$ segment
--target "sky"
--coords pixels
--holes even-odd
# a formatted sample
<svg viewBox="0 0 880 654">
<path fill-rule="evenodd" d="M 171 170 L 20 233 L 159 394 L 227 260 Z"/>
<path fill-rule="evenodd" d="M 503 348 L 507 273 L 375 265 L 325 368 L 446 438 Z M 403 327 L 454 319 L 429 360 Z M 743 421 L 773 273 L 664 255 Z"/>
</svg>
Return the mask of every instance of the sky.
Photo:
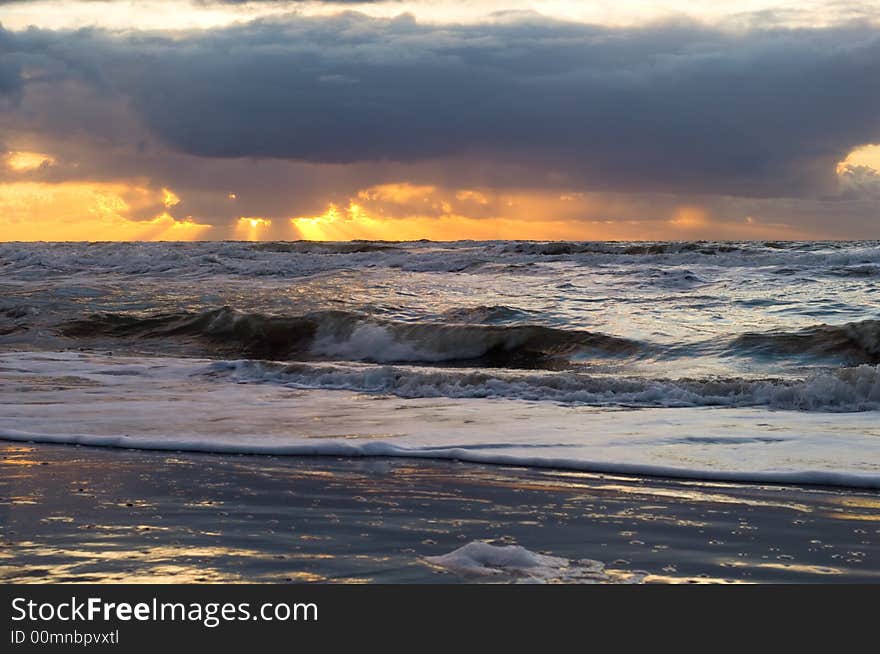
<svg viewBox="0 0 880 654">
<path fill-rule="evenodd" d="M 692 239 L 880 239 L 880 2 L 750 0 L 615 2 L 450 0 L 424 1 L 197 0 L 0 0 L 0 240 L 407 239 L 671 240 Z"/>
</svg>

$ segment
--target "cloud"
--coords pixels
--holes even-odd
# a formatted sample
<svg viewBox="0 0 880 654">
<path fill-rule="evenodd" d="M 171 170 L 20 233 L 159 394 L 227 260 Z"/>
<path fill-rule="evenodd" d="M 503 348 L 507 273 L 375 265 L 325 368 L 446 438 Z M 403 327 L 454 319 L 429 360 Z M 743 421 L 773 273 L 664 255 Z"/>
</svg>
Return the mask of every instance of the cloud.
<svg viewBox="0 0 880 654">
<path fill-rule="evenodd" d="M 210 230 L 210 225 L 200 224 L 192 220 L 177 220 L 165 211 L 154 215 L 148 219 L 138 220 L 131 218 L 131 212 L 138 207 L 156 206 L 155 192 L 147 188 L 132 187 L 121 183 L 109 184 L 81 183 L 74 182 L 54 184 L 21 181 L 10 183 L 0 184 L 0 241 L 21 240 L 188 240 L 204 237 Z"/>
<path fill-rule="evenodd" d="M 867 166 L 858 166 L 848 165 L 839 170 L 842 191 L 839 195 L 847 199 L 860 199 L 869 198 L 880 203 L 880 171 Z"/>
<path fill-rule="evenodd" d="M 186 234 L 218 237 L 291 238 L 291 217 L 314 221 L 301 225 L 337 236 L 379 234 L 570 238 L 823 237 L 877 237 L 878 172 L 856 157 L 837 167 L 857 145 L 880 141 L 880 30 L 865 23 L 815 29 L 761 28 L 734 30 L 679 21 L 625 29 L 593 26 L 519 13 L 469 25 L 420 24 L 408 15 L 383 20 L 350 13 L 329 17 L 286 16 L 207 30 L 123 33 L 96 29 L 0 31 L 0 152 L 39 153 L 52 163 L 16 170 L 0 165 L 0 193 L 4 185 L 88 183 L 90 188 L 151 188 L 101 229 L 114 234 Z M 82 204 L 105 195 L 67 190 L 56 195 Z M 167 207 L 163 187 L 179 200 Z M 7 228 L 21 231 L 24 214 Z"/>
<path fill-rule="evenodd" d="M 614 190 L 719 193 L 748 196 L 794 196 L 826 192 L 836 186 L 835 164 L 857 145 L 880 140 L 880 31 L 866 24 L 810 30 L 776 29 L 735 33 L 691 23 L 669 23 L 622 30 L 521 15 L 477 25 L 422 25 L 406 15 L 390 20 L 349 13 L 330 17 L 291 16 L 184 34 L 26 31 L 0 33 L 1 88 L 8 94 L 40 82 L 40 74 L 76 81 L 98 94 L 122 99 L 149 131 L 175 152 L 210 158 L 256 157 L 325 164 L 383 161 L 411 163 L 454 158 L 504 163 L 555 174 L 564 184 Z"/>
<path fill-rule="evenodd" d="M 330 204 L 322 213 L 295 217 L 290 222 L 298 236 L 313 240 L 377 239 L 386 240 L 429 238 L 436 240 L 451 239 L 495 239 L 499 238 L 585 240 L 741 239 L 822 238 L 826 233 L 769 220 L 767 201 L 755 201 L 751 209 L 756 215 L 748 215 L 735 202 L 726 206 L 710 198 L 685 200 L 667 195 L 646 196 L 629 194 L 563 193 L 531 190 L 497 191 L 490 189 L 460 189 L 401 183 L 379 185 L 361 190 L 344 204 Z"/>
</svg>

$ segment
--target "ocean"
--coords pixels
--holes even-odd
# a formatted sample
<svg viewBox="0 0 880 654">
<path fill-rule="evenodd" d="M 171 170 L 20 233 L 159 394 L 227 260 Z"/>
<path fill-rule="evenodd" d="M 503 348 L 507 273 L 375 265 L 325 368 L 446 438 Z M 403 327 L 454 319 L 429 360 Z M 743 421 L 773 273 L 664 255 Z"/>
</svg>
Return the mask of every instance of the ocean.
<svg viewBox="0 0 880 654">
<path fill-rule="evenodd" d="M 497 241 L 489 242 L 392 242 L 0 243 L 0 440 L 228 454 L 317 455 L 434 459 L 688 479 L 880 488 L 880 242 L 549 242 Z"/>
</svg>

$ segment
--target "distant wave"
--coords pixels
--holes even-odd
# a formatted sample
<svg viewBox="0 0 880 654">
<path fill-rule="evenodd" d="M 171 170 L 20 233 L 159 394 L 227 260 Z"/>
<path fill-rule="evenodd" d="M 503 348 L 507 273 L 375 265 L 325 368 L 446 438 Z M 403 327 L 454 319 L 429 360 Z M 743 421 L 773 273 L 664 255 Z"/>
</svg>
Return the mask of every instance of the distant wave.
<svg viewBox="0 0 880 654">
<path fill-rule="evenodd" d="M 441 243 L 423 241 L 403 242 L 369 241 L 337 242 L 296 241 L 259 243 L 235 242 L 175 243 L 0 243 L 0 271 L 9 278 L 30 279 L 64 276 L 136 275 L 154 278 L 202 279 L 214 276 L 295 278 L 342 270 L 356 270 L 374 267 L 419 272 L 486 274 L 498 273 L 531 274 L 542 264 L 564 261 L 580 266 L 645 263 L 675 266 L 707 265 L 721 267 L 780 267 L 793 272 L 805 267 L 818 274 L 839 277 L 872 277 L 880 272 L 880 243 L 873 241 L 847 242 L 722 242 L 704 241 L 674 242 L 468 241 Z"/>
<path fill-rule="evenodd" d="M 509 253 L 551 256 L 582 254 L 656 255 L 668 254 L 695 253 L 710 255 L 743 251 L 745 244 L 704 242 L 700 241 L 680 242 L 658 242 L 654 243 L 596 242 L 557 241 L 543 242 L 522 241 L 505 244 L 502 251 Z M 750 249 L 755 249 L 753 243 Z"/>
<path fill-rule="evenodd" d="M 785 260 L 816 264 L 823 263 L 837 264 L 845 272 L 848 264 L 858 265 L 865 272 L 864 266 L 880 260 L 879 243 L 875 241 L 844 242 L 836 241 L 674 241 L 648 242 L 509 241 L 494 246 L 498 251 L 507 254 L 532 255 L 544 257 L 576 257 L 580 255 L 617 255 L 628 259 L 646 257 L 656 260 L 668 260 L 672 262 L 683 256 L 686 261 L 706 260 L 718 265 L 727 263 L 746 264 L 752 259 L 760 265 L 767 265 L 775 259 L 781 262 Z"/>
<path fill-rule="evenodd" d="M 864 365 L 821 373 L 804 380 L 726 378 L 686 379 L 659 379 L 601 376 L 570 372 L 508 371 L 491 370 L 411 368 L 406 367 L 300 363 L 290 364 L 242 360 L 212 364 L 210 374 L 230 377 L 241 382 L 285 384 L 301 388 L 387 393 L 407 398 L 441 397 L 460 398 L 500 398 L 595 405 L 632 407 L 765 406 L 777 409 L 813 411 L 850 412 L 880 409 L 880 367 Z"/>
<path fill-rule="evenodd" d="M 257 251 L 288 253 L 315 254 L 346 254 L 372 252 L 400 251 L 400 248 L 389 242 L 361 241 L 339 242 L 326 242 L 304 241 L 285 242 L 270 242 L 253 244 L 252 248 Z"/>
<path fill-rule="evenodd" d="M 828 274 L 840 277 L 848 277 L 863 278 L 876 277 L 880 276 L 880 265 L 873 263 L 869 264 L 858 264 L 846 266 L 829 267 Z"/>
</svg>

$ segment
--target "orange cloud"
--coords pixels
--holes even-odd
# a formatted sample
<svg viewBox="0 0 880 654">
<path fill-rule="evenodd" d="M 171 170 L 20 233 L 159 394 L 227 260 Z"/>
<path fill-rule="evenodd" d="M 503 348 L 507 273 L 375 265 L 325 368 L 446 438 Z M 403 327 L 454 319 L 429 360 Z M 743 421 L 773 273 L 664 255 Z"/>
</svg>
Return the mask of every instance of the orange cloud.
<svg viewBox="0 0 880 654">
<path fill-rule="evenodd" d="M 49 166 L 55 163 L 55 159 L 51 156 L 43 153 L 27 151 L 14 151 L 7 154 L 5 158 L 6 167 L 15 172 L 20 173 L 33 171 L 45 166 Z"/>
<path fill-rule="evenodd" d="M 862 166 L 870 168 L 876 171 L 880 172 L 880 144 L 868 144 L 855 149 L 842 161 L 837 164 L 837 174 L 843 174 L 848 168 Z"/>
<path fill-rule="evenodd" d="M 167 206 L 167 197 L 147 188 L 118 183 L 67 182 L 54 184 L 35 182 L 13 182 L 0 185 L 0 240 L 7 241 L 50 240 L 54 241 L 79 240 L 93 241 L 114 240 L 194 240 L 202 237 L 211 226 L 197 223 L 191 219 L 178 220 L 164 211 L 151 220 L 135 220 L 130 216 L 134 211 L 151 207 L 157 204 Z"/>
<path fill-rule="evenodd" d="M 171 190 L 166 188 L 162 188 L 163 199 L 163 203 L 166 208 L 170 208 L 180 203 L 180 198 Z"/>
<path fill-rule="evenodd" d="M 739 216 L 731 214 L 734 208 L 708 208 L 696 203 L 674 207 L 665 199 L 647 200 L 622 195 L 538 190 L 497 190 L 482 188 L 450 188 L 405 182 L 368 187 L 353 194 L 345 204 L 330 204 L 323 213 L 285 219 L 244 215 L 231 225 L 214 227 L 189 218 L 176 218 L 171 212 L 183 201 L 171 188 L 150 189 L 146 183 L 112 183 L 78 182 L 50 183 L 18 181 L 0 184 L 0 240 L 194 240 L 210 238 L 233 238 L 247 241 L 304 239 L 311 240 L 463 240 L 521 239 L 528 240 L 645 240 L 807 238 L 821 236 L 793 230 L 792 226 L 762 217 L 762 208 L 755 205 Z"/>
<path fill-rule="evenodd" d="M 433 240 L 492 239 L 555 240 L 655 240 L 709 238 L 734 239 L 795 237 L 790 226 L 782 223 L 762 223 L 758 217 L 751 215 L 723 221 L 711 215 L 709 210 L 697 204 L 677 207 L 668 220 L 645 218 L 645 207 L 620 197 L 528 190 L 499 192 L 486 189 L 445 189 L 433 186 L 398 183 L 377 186 L 362 190 L 344 206 L 331 204 L 321 215 L 296 217 L 290 220 L 296 237 L 311 240 L 411 240 L 425 238 Z"/>
<path fill-rule="evenodd" d="M 433 240 L 552 239 L 582 239 L 599 238 L 596 225 L 574 219 L 554 211 L 549 197 L 532 197 L 525 193 L 489 199 L 485 193 L 474 191 L 449 191 L 430 186 L 416 186 L 405 184 L 389 184 L 363 190 L 345 208 L 331 204 L 323 214 L 293 218 L 290 223 L 301 238 L 309 240 L 413 240 L 425 238 Z"/>
</svg>

